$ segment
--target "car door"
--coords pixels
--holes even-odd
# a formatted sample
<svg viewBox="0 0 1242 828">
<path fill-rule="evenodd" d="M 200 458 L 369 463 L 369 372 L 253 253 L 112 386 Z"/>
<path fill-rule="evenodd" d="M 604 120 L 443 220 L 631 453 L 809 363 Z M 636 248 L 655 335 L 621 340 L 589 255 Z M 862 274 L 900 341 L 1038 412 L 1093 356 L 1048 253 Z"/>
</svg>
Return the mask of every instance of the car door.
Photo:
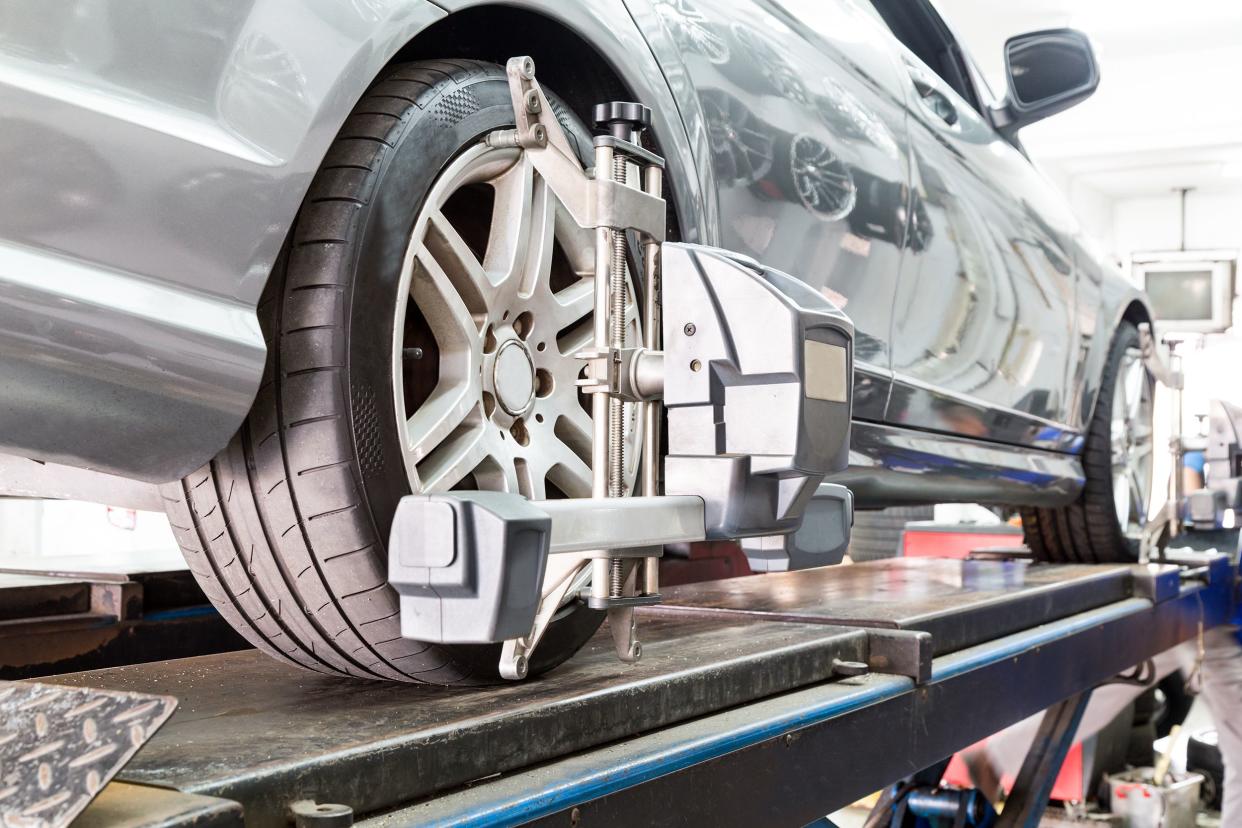
<svg viewBox="0 0 1242 828">
<path fill-rule="evenodd" d="M 1056 448 L 1071 448 L 1075 436 L 1060 424 L 1070 422 L 1070 364 L 1075 355 L 1075 284 L 1071 241 L 1077 226 L 1059 196 L 1019 149 L 1002 138 L 984 115 L 964 55 L 927 0 L 876 0 L 875 7 L 894 31 L 897 68 L 904 74 L 910 139 L 912 180 L 911 239 L 905 251 L 894 310 L 892 341 L 894 383 L 886 418 L 901 425 L 998 441 Z"/>
<path fill-rule="evenodd" d="M 805 280 L 843 308 L 856 325 L 854 413 L 857 418 L 881 420 L 888 396 L 892 310 L 905 234 L 909 176 L 901 79 L 890 58 L 887 32 L 852 0 L 626 0 L 673 90 L 714 192 L 718 234 L 714 242 Z"/>
</svg>

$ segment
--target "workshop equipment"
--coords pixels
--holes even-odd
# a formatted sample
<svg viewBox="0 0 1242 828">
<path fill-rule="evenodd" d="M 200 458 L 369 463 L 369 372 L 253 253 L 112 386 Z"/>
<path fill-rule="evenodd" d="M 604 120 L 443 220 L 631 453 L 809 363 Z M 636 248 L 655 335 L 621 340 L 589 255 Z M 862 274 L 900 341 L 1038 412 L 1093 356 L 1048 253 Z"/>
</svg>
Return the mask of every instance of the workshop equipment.
<svg viewBox="0 0 1242 828">
<path fill-rule="evenodd" d="M 1034 713 L 1058 704 L 1229 618 L 1234 569 L 1224 555 L 1196 555 L 1168 565 L 1031 565 L 1020 582 L 965 577 L 963 560 L 896 559 L 673 587 L 659 606 L 638 607 L 647 652 L 638 664 L 618 663 L 609 632 L 601 631 L 576 658 L 536 682 L 497 687 L 435 687 L 351 682 L 308 674 L 251 651 L 48 678 L 60 684 L 176 695 L 182 708 L 83 815 L 83 826 L 121 822 L 137 828 L 153 825 L 152 797 L 159 796 L 159 823 L 167 828 L 200 823 L 209 814 L 222 826 L 286 826 L 294 802 L 347 805 L 362 825 L 573 825 L 606 826 L 710 824 L 721 826 L 807 824 Z M 1028 795 L 1026 815 L 1034 826 L 1046 800 Z M 1038 765 L 1055 776 L 1054 738 Z M 1003 566 L 1003 561 L 973 561 L 973 566 Z M 1051 727 L 1067 717 L 1045 714 Z"/>
<path fill-rule="evenodd" d="M 660 601 L 658 566 L 664 543 L 749 538 L 745 550 L 755 569 L 797 569 L 841 559 L 852 522 L 852 496 L 843 486 L 822 483 L 825 475 L 847 467 L 851 416 L 853 325 L 833 304 L 798 279 L 726 250 L 664 241 L 663 159 L 640 145 L 651 114 L 640 104 L 613 101 L 596 107 L 596 123 L 609 131 L 595 138 L 594 170 L 583 170 L 537 81 L 530 57 L 510 58 L 507 73 L 517 127 L 486 135 L 489 146 L 520 147 L 578 225 L 596 230 L 594 341 L 580 356 L 587 370 L 578 387 L 591 397 L 593 497 L 533 503 L 515 493 L 454 492 L 403 497 L 395 515 L 389 539 L 389 583 L 399 592 L 403 637 L 448 644 L 503 642 L 499 673 L 514 680 L 526 677 L 530 656 L 560 608 L 581 596 L 591 608 L 606 611 L 619 658 L 635 662 L 643 653 L 634 625 L 634 608 Z M 642 285 L 643 343 L 626 341 L 627 279 L 633 274 Z M 628 412 L 635 405 L 641 409 L 640 457 L 626 456 Z M 638 466 L 642 495 L 630 497 L 629 471 Z M 789 540 L 810 510 L 813 530 Z M 667 455 L 661 460 L 661 421 L 667 417 Z"/>
<path fill-rule="evenodd" d="M 1194 828 L 1199 807 L 1202 776 L 1196 773 L 1175 773 L 1158 780 L 1152 768 L 1138 768 L 1108 776 L 1111 812 L 1122 817 L 1125 828 Z"/>
<path fill-rule="evenodd" d="M 1166 501 L 1144 527 L 1140 545 L 1140 562 L 1150 560 L 1153 551 L 1161 554 L 1171 539 L 1176 537 L 1182 530 L 1182 505 L 1185 493 L 1182 470 L 1185 447 L 1182 436 L 1182 395 L 1186 382 L 1179 347 L 1183 343 L 1177 337 L 1167 337 L 1163 340 L 1168 355 L 1162 355 L 1150 324 L 1141 322 L 1138 326 L 1142 364 L 1155 381 L 1170 390 L 1171 436 L 1168 447 L 1172 462 L 1170 474 L 1166 489 Z"/>
<path fill-rule="evenodd" d="M 0 681 L 0 826 L 7 828 L 65 828 L 81 813 L 111 779 L 171 716 L 178 703 L 174 697 L 29 682 Z"/>
<path fill-rule="evenodd" d="M 235 650 L 250 646 L 211 606 L 175 548 L 166 553 L 33 556 L 0 558 L 0 679 L 27 679 L 53 674 Z"/>
<path fill-rule="evenodd" d="M 1183 521 L 1192 529 L 1200 532 L 1237 527 L 1237 514 L 1242 510 L 1242 407 L 1215 398 L 1209 402 L 1209 429 L 1205 453 L 1205 488 L 1186 494 Z"/>
<path fill-rule="evenodd" d="M 894 792 L 889 828 L 992 828 L 996 820 L 996 813 L 990 802 L 976 789 L 957 789 L 934 787 L 916 787 Z"/>
</svg>

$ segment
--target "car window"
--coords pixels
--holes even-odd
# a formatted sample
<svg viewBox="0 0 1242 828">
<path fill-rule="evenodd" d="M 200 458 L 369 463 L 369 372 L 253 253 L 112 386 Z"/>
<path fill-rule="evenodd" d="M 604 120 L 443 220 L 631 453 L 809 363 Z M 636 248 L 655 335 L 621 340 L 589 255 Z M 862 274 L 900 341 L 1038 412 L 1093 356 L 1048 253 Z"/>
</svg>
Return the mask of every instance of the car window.
<svg viewBox="0 0 1242 828">
<path fill-rule="evenodd" d="M 982 116 L 983 111 L 970 76 L 963 53 L 947 27 L 931 5 L 921 0 L 870 0 L 873 9 L 897 39 L 945 82 L 960 98 Z"/>
</svg>

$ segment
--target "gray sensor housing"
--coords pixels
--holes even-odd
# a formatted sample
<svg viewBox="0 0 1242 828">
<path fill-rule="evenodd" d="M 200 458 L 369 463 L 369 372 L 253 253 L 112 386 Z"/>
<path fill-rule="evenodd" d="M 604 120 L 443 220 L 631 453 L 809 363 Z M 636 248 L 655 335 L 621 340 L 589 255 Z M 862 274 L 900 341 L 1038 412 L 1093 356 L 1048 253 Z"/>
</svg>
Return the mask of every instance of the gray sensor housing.
<svg viewBox="0 0 1242 828">
<path fill-rule="evenodd" d="M 843 470 L 847 465 L 852 399 L 853 325 L 844 313 L 805 283 L 782 272 L 766 268 L 752 259 L 715 248 L 668 242 L 663 247 L 665 386 L 669 451 L 665 465 L 665 490 L 669 495 L 697 495 L 704 500 L 708 539 L 741 538 L 790 533 L 798 527 L 805 507 L 826 474 Z"/>
<path fill-rule="evenodd" d="M 406 496 L 399 502 L 389 546 L 389 582 L 400 594 L 401 630 L 403 638 L 440 643 L 490 643 L 530 634 L 540 598 L 543 575 L 550 542 L 551 520 L 547 513 L 521 498 L 498 492 L 457 492 L 451 495 Z"/>
<path fill-rule="evenodd" d="M 773 572 L 798 570 L 841 563 L 850 541 L 853 518 L 853 498 L 849 488 L 836 484 L 822 483 L 805 509 L 801 526 L 792 534 L 757 537 L 742 540 L 741 545 L 750 567 L 754 572 Z"/>
</svg>

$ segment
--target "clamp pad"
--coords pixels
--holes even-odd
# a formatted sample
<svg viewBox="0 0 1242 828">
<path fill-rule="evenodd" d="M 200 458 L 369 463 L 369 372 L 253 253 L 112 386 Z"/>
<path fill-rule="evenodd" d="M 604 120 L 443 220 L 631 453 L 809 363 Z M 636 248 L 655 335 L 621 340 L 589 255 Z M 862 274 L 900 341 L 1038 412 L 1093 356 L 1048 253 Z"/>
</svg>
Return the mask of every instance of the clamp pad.
<svg viewBox="0 0 1242 828">
<path fill-rule="evenodd" d="M 534 622 L 551 536 L 551 519 L 547 513 L 522 498 L 499 492 L 458 492 L 451 495 L 408 495 L 399 502 L 389 541 L 389 582 L 400 594 L 402 637 L 440 643 L 495 643 L 529 634 Z"/>
<path fill-rule="evenodd" d="M 742 539 L 741 546 L 753 572 L 790 571 L 841 563 L 849 544 L 853 522 L 853 493 L 843 485 L 821 483 L 805 508 L 801 525 L 794 533 Z"/>
</svg>

